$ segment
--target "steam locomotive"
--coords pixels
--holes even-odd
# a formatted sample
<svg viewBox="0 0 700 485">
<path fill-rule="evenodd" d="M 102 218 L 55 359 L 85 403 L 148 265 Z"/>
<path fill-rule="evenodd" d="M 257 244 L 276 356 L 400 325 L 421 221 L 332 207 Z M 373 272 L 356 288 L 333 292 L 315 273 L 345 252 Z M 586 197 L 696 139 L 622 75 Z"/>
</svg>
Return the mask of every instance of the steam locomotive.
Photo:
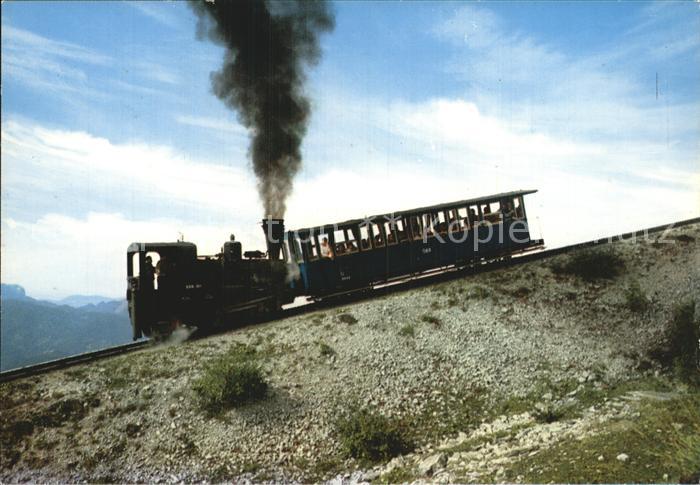
<svg viewBox="0 0 700 485">
<path fill-rule="evenodd" d="M 545 247 L 542 239 L 531 239 L 523 197 L 537 190 L 520 190 L 511 192 L 290 231 L 285 231 L 283 219 L 264 219 L 261 224 L 266 238 L 267 251 L 242 252 L 241 243 L 232 239 L 224 243 L 220 253 L 210 256 L 198 256 L 196 244 L 188 242 L 153 243 L 132 243 L 127 250 L 127 297 L 134 338 L 166 336 L 180 325 L 193 326 L 206 331 L 217 327 L 276 313 L 300 296 L 318 300 L 359 290 L 365 290 L 411 276 L 427 274 L 451 268 L 463 268 Z"/>
</svg>

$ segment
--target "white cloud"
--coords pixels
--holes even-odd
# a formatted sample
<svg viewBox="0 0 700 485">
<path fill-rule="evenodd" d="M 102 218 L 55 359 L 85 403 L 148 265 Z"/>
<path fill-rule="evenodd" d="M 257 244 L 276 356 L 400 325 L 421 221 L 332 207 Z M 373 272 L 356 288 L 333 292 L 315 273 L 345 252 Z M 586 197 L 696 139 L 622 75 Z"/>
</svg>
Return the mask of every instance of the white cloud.
<svg viewBox="0 0 700 485">
<path fill-rule="evenodd" d="M 172 13 L 172 3 L 160 1 L 159 2 L 145 1 L 130 1 L 125 4 L 135 9 L 140 13 L 161 24 L 174 29 L 179 28 L 179 21 Z"/>
<path fill-rule="evenodd" d="M 247 136 L 248 132 L 243 126 L 237 123 L 234 123 L 226 119 L 200 116 L 179 115 L 175 118 L 178 123 L 190 126 L 232 134 L 243 136 Z"/>
<path fill-rule="evenodd" d="M 2 176 L 3 211 L 21 211 L 24 217 L 37 217 L 36 212 L 50 210 L 55 205 L 64 206 L 68 212 L 81 213 L 89 211 L 113 211 L 128 215 L 132 218 L 155 217 L 214 220 L 224 223 L 241 219 L 254 220 L 259 216 L 258 197 L 254 181 L 241 160 L 241 167 L 232 166 L 228 159 L 194 159 L 166 147 L 135 143 L 115 144 L 106 139 L 81 132 L 51 129 L 31 123 L 9 121 L 2 124 Z"/>
<path fill-rule="evenodd" d="M 110 58 L 96 51 L 68 42 L 54 40 L 5 24 L 2 27 L 2 67 L 3 77 L 7 76 L 12 77 L 30 86 L 43 91 L 87 95 L 97 98 L 104 98 L 105 94 L 89 87 L 89 80 L 85 67 L 90 66 L 102 66 L 111 62 Z"/>
<path fill-rule="evenodd" d="M 91 49 L 69 42 L 53 40 L 39 35 L 26 30 L 14 27 L 8 24 L 2 24 L 3 50 L 3 55 L 6 48 L 9 51 L 18 51 L 32 59 L 56 57 L 75 61 L 83 63 L 103 65 L 111 62 L 110 57 Z"/>
<path fill-rule="evenodd" d="M 519 30 L 517 25 L 505 25 L 494 13 L 481 6 L 467 5 L 459 8 L 453 16 L 437 24 L 433 30 L 437 37 L 450 43 L 453 48 L 453 55 L 447 66 L 448 71 L 462 77 L 467 88 L 467 97 L 477 103 L 482 111 L 538 132 L 589 140 L 629 138 L 630 134 L 647 140 L 676 139 L 698 139 L 698 126 L 692 120 L 700 116 L 700 104 L 697 98 L 685 99 L 671 87 L 662 86 L 661 100 L 656 99 L 654 72 L 659 72 L 663 82 L 678 75 L 678 68 L 657 62 L 674 58 L 683 53 L 694 52 L 697 59 L 700 39 L 697 35 L 700 16 L 693 15 L 683 18 L 683 12 L 673 6 L 662 9 L 666 17 L 675 19 L 675 24 L 666 24 L 651 14 L 646 26 L 637 32 L 621 33 L 616 43 L 584 55 L 576 55 Z"/>
</svg>

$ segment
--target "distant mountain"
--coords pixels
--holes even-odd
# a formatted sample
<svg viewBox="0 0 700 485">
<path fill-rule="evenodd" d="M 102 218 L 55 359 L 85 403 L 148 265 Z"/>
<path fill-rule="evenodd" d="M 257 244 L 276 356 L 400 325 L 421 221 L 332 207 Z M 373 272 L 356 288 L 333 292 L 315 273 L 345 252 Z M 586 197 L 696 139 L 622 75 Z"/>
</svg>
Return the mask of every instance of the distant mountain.
<svg viewBox="0 0 700 485">
<path fill-rule="evenodd" d="M 126 300 L 111 300 L 109 301 L 103 301 L 96 304 L 89 304 L 79 307 L 81 310 L 93 312 L 115 314 L 128 314 L 128 305 Z"/>
<path fill-rule="evenodd" d="M 0 369 L 5 370 L 130 342 L 132 336 L 126 301 L 109 299 L 83 305 L 77 308 L 64 304 L 57 304 L 28 297 L 22 286 L 2 284 L 0 312 Z"/>
<path fill-rule="evenodd" d="M 25 289 L 21 285 L 7 284 L 0 284 L 0 297 L 2 300 L 9 299 L 17 299 L 22 300 L 29 299 L 26 295 Z"/>
<path fill-rule="evenodd" d="M 106 297 L 97 295 L 71 295 L 55 302 L 60 305 L 67 305 L 76 308 L 83 307 L 87 305 L 97 305 L 104 302 L 111 302 L 118 301 L 113 298 Z"/>
</svg>

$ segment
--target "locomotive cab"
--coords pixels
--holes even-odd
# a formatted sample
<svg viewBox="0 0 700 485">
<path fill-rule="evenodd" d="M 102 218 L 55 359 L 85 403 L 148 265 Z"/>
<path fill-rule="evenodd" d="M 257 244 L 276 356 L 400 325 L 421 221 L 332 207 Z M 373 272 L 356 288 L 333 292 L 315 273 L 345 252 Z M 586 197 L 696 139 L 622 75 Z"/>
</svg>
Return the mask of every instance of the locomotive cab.
<svg viewBox="0 0 700 485">
<path fill-rule="evenodd" d="M 181 298 L 184 289 L 192 283 L 188 281 L 197 261 L 197 248 L 193 243 L 183 242 L 174 243 L 132 243 L 127 250 L 127 291 L 126 295 L 133 332 L 134 341 L 143 336 L 150 337 L 161 330 L 166 333 L 179 323 Z"/>
</svg>

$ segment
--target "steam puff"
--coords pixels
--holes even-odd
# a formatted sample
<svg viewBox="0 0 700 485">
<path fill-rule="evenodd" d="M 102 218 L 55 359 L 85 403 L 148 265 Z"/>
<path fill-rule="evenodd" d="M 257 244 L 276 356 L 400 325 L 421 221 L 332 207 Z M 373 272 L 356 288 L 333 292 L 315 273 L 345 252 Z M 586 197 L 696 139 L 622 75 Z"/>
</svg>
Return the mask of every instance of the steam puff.
<svg viewBox="0 0 700 485">
<path fill-rule="evenodd" d="M 286 208 L 286 199 L 291 194 L 294 176 L 301 167 L 301 143 L 306 131 L 310 113 L 310 103 L 303 91 L 305 76 L 304 67 L 318 63 L 320 56 L 319 35 L 334 28 L 334 19 L 325 2 L 304 0 L 279 1 L 247 0 L 216 1 L 196 0 L 190 3 L 199 18 L 197 29 L 198 37 L 205 37 L 227 48 L 221 70 L 211 74 L 213 92 L 228 106 L 238 111 L 240 120 L 251 132 L 250 154 L 266 216 L 283 219 Z"/>
</svg>

